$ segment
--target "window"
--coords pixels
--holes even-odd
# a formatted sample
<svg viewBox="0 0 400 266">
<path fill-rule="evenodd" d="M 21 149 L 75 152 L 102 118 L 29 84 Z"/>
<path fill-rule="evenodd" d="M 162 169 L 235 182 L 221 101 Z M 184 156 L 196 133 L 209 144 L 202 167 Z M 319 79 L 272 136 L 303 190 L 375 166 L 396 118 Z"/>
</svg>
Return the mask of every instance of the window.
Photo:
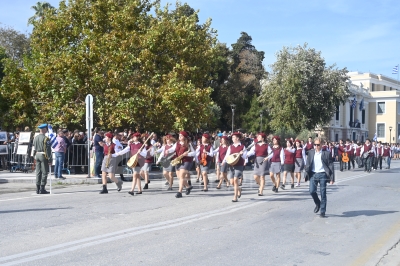
<svg viewBox="0 0 400 266">
<path fill-rule="evenodd" d="M 378 123 L 377 126 L 377 137 L 380 138 L 385 138 L 385 124 L 383 123 Z"/>
<path fill-rule="evenodd" d="M 353 123 L 353 119 L 354 109 L 353 110 L 352 106 L 350 106 L 350 122 Z"/>
<path fill-rule="evenodd" d="M 371 91 L 375 91 L 375 86 L 374 85 L 376 84 L 372 83 L 371 87 Z"/>
<path fill-rule="evenodd" d="M 386 91 L 386 87 L 385 85 L 383 90 Z"/>
<path fill-rule="evenodd" d="M 390 92 L 392 89 L 392 87 L 390 87 Z"/>
<path fill-rule="evenodd" d="M 362 110 L 362 124 L 365 124 L 365 110 Z"/>
<path fill-rule="evenodd" d="M 397 112 L 400 116 L 400 102 L 397 102 Z"/>
<path fill-rule="evenodd" d="M 377 114 L 384 114 L 385 112 L 385 102 L 377 102 Z"/>
<path fill-rule="evenodd" d="M 340 120 L 339 119 L 339 106 L 336 106 L 336 121 Z"/>
</svg>

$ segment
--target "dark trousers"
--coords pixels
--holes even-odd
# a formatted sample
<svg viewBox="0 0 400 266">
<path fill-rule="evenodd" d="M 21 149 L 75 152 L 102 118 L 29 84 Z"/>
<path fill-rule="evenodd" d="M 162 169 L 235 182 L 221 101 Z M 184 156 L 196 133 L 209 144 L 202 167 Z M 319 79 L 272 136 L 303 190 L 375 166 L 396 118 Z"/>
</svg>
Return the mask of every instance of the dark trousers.
<svg viewBox="0 0 400 266">
<path fill-rule="evenodd" d="M 103 152 L 100 152 L 96 151 L 95 154 L 96 158 L 95 160 L 95 164 L 94 168 L 95 176 L 101 176 L 101 168 L 104 157 L 104 156 Z"/>
<path fill-rule="evenodd" d="M 356 161 L 359 168 L 365 167 L 364 166 L 364 159 L 359 156 L 356 156 Z"/>
<path fill-rule="evenodd" d="M 351 166 L 350 168 L 351 164 L 354 170 L 355 167 L 355 163 L 354 158 L 355 156 L 354 155 L 350 155 L 349 158 L 350 159 L 348 163 L 348 170 L 350 170 Z"/>
<path fill-rule="evenodd" d="M 340 167 L 340 171 L 343 171 L 343 167 L 345 163 L 342 161 L 342 155 L 338 155 L 338 158 Z"/>
<path fill-rule="evenodd" d="M 379 157 L 374 157 L 376 158 L 375 160 L 375 164 L 374 168 L 377 169 L 378 169 L 378 165 L 381 170 L 382 168 L 382 156 L 377 156 Z"/>
<path fill-rule="evenodd" d="M 312 172 L 310 178 L 309 191 L 316 205 L 320 206 L 320 212 L 325 214 L 326 210 L 327 201 L 326 190 L 326 186 L 329 181 L 325 172 L 320 173 L 316 173 Z M 319 198 L 317 194 L 317 189 L 319 183 L 320 187 L 320 189 L 321 201 Z"/>
<path fill-rule="evenodd" d="M 364 160 L 365 171 L 371 171 L 372 161 L 373 163 L 374 157 L 369 157 L 369 155 L 366 159 L 365 157 Z"/>
</svg>

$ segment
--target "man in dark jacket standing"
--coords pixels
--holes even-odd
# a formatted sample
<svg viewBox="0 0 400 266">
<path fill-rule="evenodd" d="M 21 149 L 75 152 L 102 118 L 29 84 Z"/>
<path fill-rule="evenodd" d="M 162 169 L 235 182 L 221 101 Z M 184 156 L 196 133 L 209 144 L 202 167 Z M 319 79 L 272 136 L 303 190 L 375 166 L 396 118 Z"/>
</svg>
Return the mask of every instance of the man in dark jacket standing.
<svg viewBox="0 0 400 266">
<path fill-rule="evenodd" d="M 310 150 L 307 157 L 306 170 L 310 179 L 309 191 L 314 201 L 316 206 L 313 212 L 318 213 L 321 209 L 320 217 L 325 217 L 326 207 L 327 203 L 326 188 L 327 183 L 333 184 L 335 180 L 334 179 L 333 171 L 330 167 L 330 153 L 327 151 L 321 151 L 321 141 L 319 138 L 315 138 L 313 143 L 314 149 Z M 317 193 L 318 182 L 320 186 L 321 201 L 317 194 Z"/>
</svg>

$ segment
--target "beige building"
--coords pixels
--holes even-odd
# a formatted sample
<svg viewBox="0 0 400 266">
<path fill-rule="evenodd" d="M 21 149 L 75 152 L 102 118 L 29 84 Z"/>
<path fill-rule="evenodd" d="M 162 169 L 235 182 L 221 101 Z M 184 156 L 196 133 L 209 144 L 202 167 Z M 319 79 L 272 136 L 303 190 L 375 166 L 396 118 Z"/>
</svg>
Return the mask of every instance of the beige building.
<svg viewBox="0 0 400 266">
<path fill-rule="evenodd" d="M 341 139 L 349 139 L 357 141 L 365 141 L 366 138 L 373 139 L 376 132 L 378 141 L 395 143 L 400 142 L 400 87 L 397 80 L 381 75 L 371 73 L 349 72 L 350 80 L 349 87 L 351 94 L 346 104 L 339 106 L 338 110 L 332 119 L 329 125 L 322 128 L 327 139 L 334 141 Z M 352 103 L 355 97 L 357 101 L 355 108 L 352 108 Z"/>
<path fill-rule="evenodd" d="M 395 143 L 400 142 L 399 138 L 400 136 L 400 85 L 398 80 L 388 77 L 371 73 L 349 72 L 349 75 L 352 82 L 356 84 L 362 84 L 362 86 L 368 88 L 371 97 L 369 101 L 369 117 L 368 117 L 370 128 L 370 136 L 373 137 L 376 132 L 378 141 Z"/>
</svg>

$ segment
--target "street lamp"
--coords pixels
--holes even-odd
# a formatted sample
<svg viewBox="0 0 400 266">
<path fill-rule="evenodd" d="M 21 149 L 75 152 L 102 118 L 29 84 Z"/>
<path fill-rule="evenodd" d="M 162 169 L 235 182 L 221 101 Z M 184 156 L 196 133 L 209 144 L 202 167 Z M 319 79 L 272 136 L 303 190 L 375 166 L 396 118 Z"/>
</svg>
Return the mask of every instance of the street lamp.
<svg viewBox="0 0 400 266">
<path fill-rule="evenodd" d="M 234 112 L 236 105 L 235 104 L 231 104 L 232 116 L 232 131 L 231 131 L 233 134 L 234 130 Z"/>
<path fill-rule="evenodd" d="M 393 127 L 391 126 L 389 126 L 390 134 L 390 138 L 389 141 L 391 145 L 391 132 Z"/>
<path fill-rule="evenodd" d="M 260 111 L 260 132 L 262 132 L 262 117 L 263 113 L 264 112 Z"/>
</svg>

